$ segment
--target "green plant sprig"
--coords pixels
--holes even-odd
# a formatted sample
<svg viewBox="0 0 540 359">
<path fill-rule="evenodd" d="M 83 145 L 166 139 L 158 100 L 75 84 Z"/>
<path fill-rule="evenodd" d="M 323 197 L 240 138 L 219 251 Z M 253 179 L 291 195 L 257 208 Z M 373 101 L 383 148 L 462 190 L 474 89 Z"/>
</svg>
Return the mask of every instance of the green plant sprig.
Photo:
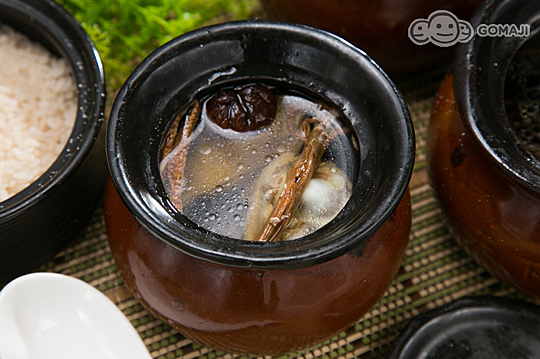
<svg viewBox="0 0 540 359">
<path fill-rule="evenodd" d="M 127 77 L 140 62 L 150 53 L 163 44 L 182 34 L 203 26 L 223 21 L 251 18 L 259 5 L 258 0 L 109 0 L 105 1 L 95 0 L 56 0 L 77 18 L 94 42 L 103 62 L 109 93 L 115 93 L 121 86 Z"/>
</svg>

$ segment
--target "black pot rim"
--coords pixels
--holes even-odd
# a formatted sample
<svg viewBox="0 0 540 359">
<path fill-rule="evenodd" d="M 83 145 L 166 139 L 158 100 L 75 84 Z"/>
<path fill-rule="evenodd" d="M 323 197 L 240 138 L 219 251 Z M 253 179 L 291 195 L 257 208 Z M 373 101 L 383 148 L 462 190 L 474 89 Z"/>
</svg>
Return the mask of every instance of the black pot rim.
<svg viewBox="0 0 540 359">
<path fill-rule="evenodd" d="M 470 21 L 475 30 L 481 24 L 489 25 L 494 24 L 530 24 L 530 37 L 496 37 L 475 35 L 471 41 L 457 45 L 454 72 L 454 91 L 457 106 L 466 128 L 481 150 L 505 173 L 526 187 L 536 192 L 540 192 L 540 161 L 529 155 L 518 142 L 507 118 L 504 103 L 504 86 L 507 71 L 514 56 L 525 42 L 537 34 L 540 29 L 540 8 L 537 2 L 524 0 L 491 0 L 483 3 L 474 14 Z"/>
<path fill-rule="evenodd" d="M 363 52 L 338 37 L 323 31 L 304 26 L 273 21 L 253 20 L 242 20 L 219 24 L 199 29 L 175 38 L 152 53 L 131 74 L 118 94 L 112 108 L 107 135 L 107 154 L 109 167 L 114 184 L 127 207 L 139 222 L 156 237 L 193 256 L 217 263 L 242 267 L 291 269 L 320 263 L 336 257 L 365 241 L 381 226 L 397 207 L 406 191 L 413 168 L 415 143 L 412 122 L 404 99 L 385 73 Z M 400 126 L 399 145 L 400 152 L 396 155 L 401 171 L 392 179 L 393 187 L 380 201 L 376 215 L 362 219 L 361 225 L 336 227 L 337 219 L 318 231 L 301 239 L 281 242 L 261 243 L 232 239 L 199 230 L 183 216 L 175 216 L 171 213 L 167 199 L 151 192 L 146 184 L 142 190 L 132 180 L 122 153 L 122 138 L 126 120 L 122 118 L 125 104 L 141 86 L 151 73 L 171 58 L 171 53 L 176 47 L 205 46 L 214 36 L 239 35 L 248 32 L 270 31 L 320 42 L 322 47 L 338 51 L 358 61 L 358 66 L 376 75 L 377 80 L 389 93 L 400 113 L 396 115 L 396 127 Z M 354 209 L 348 203 L 338 217 L 350 216 Z M 340 233 L 348 230 L 348 236 L 337 236 L 336 231 Z"/>
<path fill-rule="evenodd" d="M 101 59 L 94 43 L 78 21 L 66 10 L 54 1 L 18 0 L 0 0 L 0 14 L 14 14 L 13 25 L 8 21 L 3 22 L 10 26 L 16 26 L 16 17 L 30 20 L 34 27 L 27 29 L 16 29 L 36 40 L 33 35 L 43 40 L 43 44 L 51 51 L 56 52 L 65 59 L 72 68 L 78 88 L 78 109 L 70 139 L 65 145 L 60 154 L 47 170 L 28 186 L 16 194 L 0 203 L 0 222 L 6 221 L 22 212 L 27 211 L 52 193 L 68 179 L 79 167 L 90 151 L 98 136 L 104 118 L 106 90 L 105 85 L 105 76 Z M 24 30 L 31 31 L 28 35 Z M 84 68 L 80 69 L 81 63 Z"/>
</svg>

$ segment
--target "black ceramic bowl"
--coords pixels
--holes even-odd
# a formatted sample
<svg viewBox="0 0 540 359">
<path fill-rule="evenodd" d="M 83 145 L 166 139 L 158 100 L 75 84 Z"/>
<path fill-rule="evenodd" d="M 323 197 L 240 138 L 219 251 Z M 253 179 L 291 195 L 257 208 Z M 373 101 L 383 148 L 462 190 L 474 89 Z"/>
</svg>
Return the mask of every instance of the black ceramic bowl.
<svg viewBox="0 0 540 359">
<path fill-rule="evenodd" d="M 103 137 L 103 121 L 105 101 L 105 80 L 101 61 L 94 44 L 75 18 L 55 2 L 38 0 L 0 0 L 0 23 L 6 24 L 44 46 L 55 55 L 65 58 L 72 68 L 78 88 L 78 109 L 70 139 L 55 162 L 34 182 L 15 195 L 0 203 L 0 283 L 5 282 L 19 275 L 37 268 L 56 254 L 68 240 L 72 239 L 83 227 L 92 214 L 101 196 L 107 174 Z"/>
<path fill-rule="evenodd" d="M 107 153 L 111 176 L 117 191 L 109 185 L 105 198 L 105 213 L 111 249 L 120 272 L 131 290 L 156 315 L 199 343 L 227 351 L 273 355 L 305 347 L 327 338 L 349 326 L 369 309 L 385 291 L 400 267 L 410 230 L 410 205 L 407 187 L 414 161 L 414 133 L 407 107 L 401 95 L 383 71 L 363 52 L 336 36 L 306 26 L 253 20 L 227 23 L 197 30 L 172 40 L 153 53 L 138 66 L 121 89 L 113 105 L 107 133 Z M 357 165 L 357 172 L 352 175 L 353 187 L 352 197 L 334 220 L 315 232 L 296 240 L 264 243 L 233 239 L 212 233 L 196 225 L 174 208 L 165 191 L 158 168 L 158 156 L 161 140 L 174 113 L 198 94 L 242 81 L 272 83 L 286 88 L 291 87 L 335 104 L 347 117 L 351 134 L 359 147 L 349 160 Z"/>
</svg>

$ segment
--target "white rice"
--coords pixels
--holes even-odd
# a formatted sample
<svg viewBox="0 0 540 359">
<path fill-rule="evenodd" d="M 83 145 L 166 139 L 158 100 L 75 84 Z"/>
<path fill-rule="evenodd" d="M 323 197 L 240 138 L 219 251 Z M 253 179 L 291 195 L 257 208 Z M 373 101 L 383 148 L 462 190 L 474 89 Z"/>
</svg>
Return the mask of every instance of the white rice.
<svg viewBox="0 0 540 359">
<path fill-rule="evenodd" d="M 55 57 L 41 45 L 33 42 L 24 35 L 15 31 L 6 25 L 0 24 L 0 203 L 25 188 L 46 171 L 60 153 L 69 138 L 77 112 L 77 88 L 70 68 L 65 60 Z"/>
</svg>

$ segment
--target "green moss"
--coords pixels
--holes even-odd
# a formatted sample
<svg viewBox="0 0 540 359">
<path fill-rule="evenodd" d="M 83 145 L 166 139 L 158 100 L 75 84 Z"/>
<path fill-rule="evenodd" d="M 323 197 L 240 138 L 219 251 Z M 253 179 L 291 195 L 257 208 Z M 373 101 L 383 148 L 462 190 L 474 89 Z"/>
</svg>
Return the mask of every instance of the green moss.
<svg viewBox="0 0 540 359">
<path fill-rule="evenodd" d="M 75 0 L 56 0 L 76 17 L 94 42 L 103 61 L 109 92 L 116 92 L 136 66 L 150 53 L 161 45 L 182 34 L 205 25 L 222 21 L 249 18 L 258 4 L 258 0 L 119 0 L 97 1 Z"/>
</svg>

